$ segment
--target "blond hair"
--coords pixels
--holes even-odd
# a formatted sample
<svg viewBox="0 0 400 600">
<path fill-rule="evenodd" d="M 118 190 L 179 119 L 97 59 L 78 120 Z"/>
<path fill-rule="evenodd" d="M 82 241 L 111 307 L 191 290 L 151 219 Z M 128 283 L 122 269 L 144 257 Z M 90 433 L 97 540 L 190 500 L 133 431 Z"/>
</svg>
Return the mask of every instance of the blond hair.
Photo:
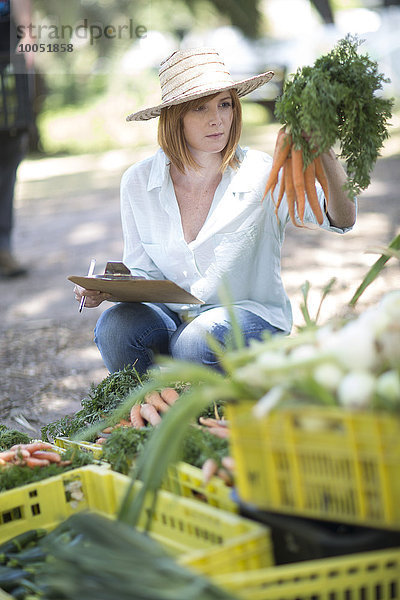
<svg viewBox="0 0 400 600">
<path fill-rule="evenodd" d="M 217 96 L 220 92 L 190 101 L 162 109 L 159 120 L 158 129 L 158 143 L 172 163 L 184 174 L 186 168 L 191 168 L 198 169 L 199 167 L 190 152 L 184 136 L 183 118 L 189 111 L 197 108 Z M 221 153 L 222 158 L 221 171 L 223 172 L 227 166 L 236 167 L 237 161 L 235 154 L 241 133 L 242 121 L 241 104 L 236 90 L 232 89 L 229 91 L 232 101 L 233 118 L 228 140 L 227 144 Z"/>
</svg>

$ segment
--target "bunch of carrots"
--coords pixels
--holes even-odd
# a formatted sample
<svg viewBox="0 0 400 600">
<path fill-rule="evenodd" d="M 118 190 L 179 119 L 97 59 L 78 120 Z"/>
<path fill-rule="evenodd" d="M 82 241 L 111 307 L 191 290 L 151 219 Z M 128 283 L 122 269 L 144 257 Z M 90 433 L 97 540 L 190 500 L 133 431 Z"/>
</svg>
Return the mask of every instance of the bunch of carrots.
<svg viewBox="0 0 400 600">
<path fill-rule="evenodd" d="M 165 413 L 169 407 L 173 405 L 179 397 L 178 392 L 172 388 L 165 388 L 158 392 L 157 391 L 149 392 L 145 397 L 145 403 L 133 405 L 130 412 L 129 419 L 121 419 L 116 425 L 105 428 L 102 432 L 102 436 L 97 439 L 96 443 L 104 444 L 107 439 L 107 435 L 111 434 L 113 430 L 119 427 L 132 427 L 140 429 L 148 423 L 153 426 L 158 425 L 161 421 L 160 413 Z"/>
<path fill-rule="evenodd" d="M 138 429 L 145 427 L 147 423 L 154 427 L 160 424 L 162 419 L 161 415 L 167 411 L 177 400 L 179 396 L 178 392 L 172 388 L 163 388 L 160 392 L 154 391 L 147 393 L 144 398 L 145 402 L 141 404 L 134 404 L 131 409 L 129 419 L 122 419 L 115 425 L 105 428 L 102 432 L 102 436 L 95 441 L 100 444 L 104 444 L 107 440 L 107 436 L 111 434 L 114 430 L 120 427 L 132 427 Z M 233 485 L 232 472 L 234 467 L 232 457 L 225 457 L 222 461 L 221 467 L 213 458 L 207 459 L 204 463 L 202 469 L 204 484 L 207 484 L 214 475 L 218 475 L 228 485 Z M 198 427 L 205 427 L 209 433 L 221 438 L 225 438 L 229 437 L 228 422 L 224 419 L 219 418 L 219 414 L 215 414 L 217 418 L 210 418 L 200 417 Z"/>
<path fill-rule="evenodd" d="M 280 170 L 283 169 L 279 189 L 278 197 L 275 207 L 275 213 L 278 218 L 279 207 L 286 192 L 286 196 L 290 218 L 294 226 L 303 226 L 306 198 L 319 224 L 323 223 L 323 215 L 315 186 L 315 180 L 319 182 L 324 192 L 327 205 L 329 195 L 327 177 L 320 156 L 316 156 L 304 169 L 303 154 L 301 148 L 297 149 L 293 143 L 291 134 L 285 126 L 279 130 L 274 151 L 272 168 L 266 184 L 263 200 L 270 190 L 272 195 L 278 183 Z M 296 219 L 296 208 L 300 222 Z"/>
<path fill-rule="evenodd" d="M 154 391 L 147 393 L 144 398 L 145 402 L 141 404 L 134 404 L 130 411 L 129 419 L 121 419 L 117 424 L 105 428 L 102 432 L 102 436 L 95 441 L 101 444 L 106 443 L 107 437 L 114 430 L 120 427 L 133 427 L 139 430 L 147 425 L 156 426 L 161 422 L 161 415 L 167 411 L 176 401 L 179 397 L 178 392 L 173 388 L 167 388 L 163 388 L 160 392 Z M 199 421 L 201 425 L 207 427 L 208 431 L 221 438 L 228 437 L 229 432 L 226 421 L 222 419 L 215 419 L 200 417 Z"/>
<path fill-rule="evenodd" d="M 71 464 L 71 461 L 63 461 L 60 455 L 54 451 L 52 445 L 44 442 L 33 442 L 28 444 L 18 444 L 13 446 L 9 449 L 0 453 L 0 468 L 10 467 L 14 465 L 23 466 L 27 466 L 31 468 L 48 466 L 53 463 L 63 466 Z"/>
</svg>

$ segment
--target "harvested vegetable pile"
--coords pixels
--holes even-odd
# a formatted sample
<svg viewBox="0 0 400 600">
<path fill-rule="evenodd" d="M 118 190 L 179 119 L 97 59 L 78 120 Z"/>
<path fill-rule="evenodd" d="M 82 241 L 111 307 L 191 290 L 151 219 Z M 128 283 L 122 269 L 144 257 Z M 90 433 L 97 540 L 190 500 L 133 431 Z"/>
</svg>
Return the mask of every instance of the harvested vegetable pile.
<svg viewBox="0 0 400 600">
<path fill-rule="evenodd" d="M 1 452 L 0 457 L 3 462 L 0 465 L 0 493 L 4 491 L 25 485 L 33 482 L 40 481 L 67 471 L 93 463 L 94 459 L 91 455 L 83 452 L 76 448 L 71 448 L 60 454 L 54 451 L 52 447 L 47 444 L 40 442 L 32 442 L 25 445 L 17 445 L 8 450 Z"/>
<path fill-rule="evenodd" d="M 0 468 L 8 467 L 13 465 L 26 466 L 31 468 L 38 467 L 48 466 L 52 463 L 56 463 L 65 466 L 66 464 L 70 464 L 70 461 L 63 461 L 59 453 L 52 451 L 52 447 L 51 444 L 40 442 L 33 442 L 26 444 L 17 444 L 11 447 L 11 448 L 0 453 Z"/>
<path fill-rule="evenodd" d="M 31 530 L 11 540 L 0 546 L 0 587 L 17 599 L 27 600 L 54 599 L 75 600 L 79 598 L 91 599 L 112 598 L 124 599 L 143 598 L 150 600 L 233 600 L 230 594 L 216 587 L 211 581 L 181 566 L 152 538 L 119 521 L 91 513 L 82 515 L 76 515 L 63 522 L 50 533 L 40 530 Z"/>
<path fill-rule="evenodd" d="M 148 427 L 140 429 L 122 427 L 115 430 L 110 436 L 105 443 L 102 458 L 111 465 L 111 469 L 128 475 L 132 466 L 132 462 L 143 449 L 145 449 L 147 441 L 152 433 L 152 428 Z M 228 440 L 217 437 L 208 431 L 207 429 L 192 427 L 187 433 L 182 445 L 180 460 L 197 467 L 201 468 L 207 459 L 213 459 L 219 467 L 224 457 L 229 454 Z"/>
<path fill-rule="evenodd" d="M 285 84 L 282 96 L 276 101 L 275 116 L 284 126 L 278 134 L 271 173 L 267 183 L 264 196 L 277 185 L 279 172 L 283 169 L 276 211 L 286 191 L 290 217 L 295 225 L 299 224 L 295 216 L 295 205 L 301 222 L 304 214 L 305 193 L 317 220 L 321 224 L 323 216 L 316 199 L 315 178 L 321 183 L 328 204 L 329 192 L 324 171 L 319 157 L 338 142 L 340 146 L 340 156 L 345 160 L 348 179 L 346 188 L 351 198 L 370 185 L 370 173 L 376 161 L 384 141 L 388 136 L 388 120 L 391 116 L 392 100 L 382 98 L 377 93 L 388 80 L 378 70 L 377 64 L 366 55 L 359 55 L 357 49 L 361 42 L 355 37 L 348 36 L 338 42 L 332 51 L 316 60 L 313 66 L 301 67 Z"/>
</svg>

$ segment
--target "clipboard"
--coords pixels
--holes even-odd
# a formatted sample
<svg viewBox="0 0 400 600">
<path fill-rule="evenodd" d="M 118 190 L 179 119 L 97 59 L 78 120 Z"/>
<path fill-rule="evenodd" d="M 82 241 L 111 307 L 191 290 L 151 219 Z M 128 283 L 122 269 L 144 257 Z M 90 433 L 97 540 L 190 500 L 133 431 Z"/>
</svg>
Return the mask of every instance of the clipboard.
<svg viewBox="0 0 400 600">
<path fill-rule="evenodd" d="M 147 302 L 168 303 L 191 304 L 204 304 L 204 302 L 188 292 L 170 280 L 155 280 L 133 277 L 130 273 L 129 269 L 122 263 L 108 262 L 103 275 L 89 276 L 78 276 L 72 275 L 68 277 L 68 280 L 86 289 L 90 289 L 108 293 L 113 296 L 108 301 L 131 302 Z"/>
</svg>

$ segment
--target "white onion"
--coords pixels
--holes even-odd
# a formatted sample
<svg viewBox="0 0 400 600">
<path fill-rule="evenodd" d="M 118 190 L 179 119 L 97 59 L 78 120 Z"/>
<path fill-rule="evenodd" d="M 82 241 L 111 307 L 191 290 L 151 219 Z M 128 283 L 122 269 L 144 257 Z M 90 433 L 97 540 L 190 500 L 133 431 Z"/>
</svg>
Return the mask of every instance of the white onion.
<svg viewBox="0 0 400 600">
<path fill-rule="evenodd" d="M 346 408 L 355 409 L 367 408 L 370 404 L 374 392 L 375 384 L 375 379 L 373 375 L 366 371 L 353 371 L 344 376 L 337 390 L 339 403 Z"/>
<path fill-rule="evenodd" d="M 376 383 L 376 391 L 382 398 L 393 402 L 397 401 L 400 406 L 400 378 L 399 373 L 395 370 L 387 371 L 378 377 Z"/>
</svg>

